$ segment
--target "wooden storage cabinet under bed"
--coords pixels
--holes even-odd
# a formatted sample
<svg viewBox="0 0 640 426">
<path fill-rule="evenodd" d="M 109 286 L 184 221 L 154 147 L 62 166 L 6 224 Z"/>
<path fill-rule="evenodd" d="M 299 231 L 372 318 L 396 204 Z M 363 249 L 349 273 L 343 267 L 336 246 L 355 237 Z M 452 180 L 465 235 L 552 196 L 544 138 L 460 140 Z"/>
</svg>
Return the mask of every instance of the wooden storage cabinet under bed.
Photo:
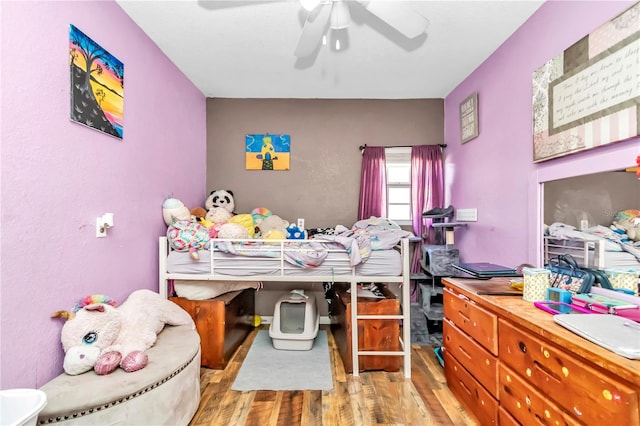
<svg viewBox="0 0 640 426">
<path fill-rule="evenodd" d="M 346 372 L 353 373 L 351 322 L 351 295 L 347 290 L 349 286 L 336 283 L 330 305 L 331 330 L 339 350 Z M 359 350 L 364 351 L 400 351 L 400 320 L 394 319 L 360 319 L 358 323 L 358 332 Z M 366 298 L 359 297 L 357 311 L 359 315 L 398 315 L 400 311 L 400 302 L 386 286 L 378 285 L 385 297 L 384 299 Z M 402 360 L 401 356 L 364 355 L 359 357 L 359 371 L 380 370 L 391 372 L 399 371 Z"/>
<path fill-rule="evenodd" d="M 202 300 L 192 300 L 180 297 L 170 297 L 169 299 L 176 303 L 189 313 L 195 322 L 196 328 L 201 340 L 201 366 L 213 369 L 224 369 L 232 356 L 253 328 L 253 320 L 255 312 L 255 289 L 246 289 L 226 293 L 212 299 Z"/>
</svg>

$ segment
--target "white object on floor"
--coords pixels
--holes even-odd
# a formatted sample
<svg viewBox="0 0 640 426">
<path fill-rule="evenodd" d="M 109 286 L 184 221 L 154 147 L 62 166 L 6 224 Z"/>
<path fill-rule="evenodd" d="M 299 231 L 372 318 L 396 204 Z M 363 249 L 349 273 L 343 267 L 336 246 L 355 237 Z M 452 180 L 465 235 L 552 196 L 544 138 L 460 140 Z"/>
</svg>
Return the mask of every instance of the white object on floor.
<svg viewBox="0 0 640 426">
<path fill-rule="evenodd" d="M 47 402 L 46 394 L 42 391 L 35 389 L 11 389 L 0 391 L 0 425 L 7 426 L 35 426 L 39 412 L 44 408 Z"/>
<path fill-rule="evenodd" d="M 284 350 L 309 350 L 313 347 L 313 343 L 318 333 L 319 327 L 319 315 L 316 304 L 315 298 L 306 296 L 302 290 L 294 290 L 287 294 L 281 296 L 276 303 L 274 311 L 274 317 L 269 329 L 269 336 L 271 337 L 274 348 Z"/>
</svg>

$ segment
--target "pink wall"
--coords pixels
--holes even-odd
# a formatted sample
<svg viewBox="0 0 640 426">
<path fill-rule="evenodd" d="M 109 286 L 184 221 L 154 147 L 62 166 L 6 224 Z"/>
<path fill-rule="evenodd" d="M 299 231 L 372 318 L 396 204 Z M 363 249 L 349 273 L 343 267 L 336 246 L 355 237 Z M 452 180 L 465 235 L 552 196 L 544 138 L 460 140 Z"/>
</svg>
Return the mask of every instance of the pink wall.
<svg viewBox="0 0 640 426">
<path fill-rule="evenodd" d="M 514 266 L 525 262 L 540 265 L 541 205 L 542 182 L 554 179 L 617 169 L 634 165 L 636 156 L 640 154 L 640 137 L 538 164 L 532 163 L 532 75 L 533 71 L 589 33 L 630 6 L 633 2 L 548 1 L 495 52 L 445 99 L 445 141 L 448 145 L 445 172 L 450 202 L 457 208 L 478 208 L 478 221 L 456 232 L 456 242 L 464 261 L 488 261 Z M 464 145 L 460 143 L 458 104 L 473 92 L 479 92 L 479 136 Z"/>
<path fill-rule="evenodd" d="M 113 1 L 71 1 L 13 2 L 2 1 L 1 6 L 2 117 L 1 174 L 1 331 L 1 388 L 38 387 L 62 372 L 63 352 L 60 343 L 61 320 L 49 318 L 55 310 L 71 310 L 76 300 L 91 294 L 105 294 L 121 302 L 135 289 L 146 288 L 157 290 L 157 237 L 166 232 L 160 206 L 167 194 L 173 194 L 189 205 L 199 205 L 205 196 L 206 127 L 205 98 Z M 125 69 L 124 140 L 119 140 L 69 121 L 69 24 L 73 24 L 123 62 Z M 106 212 L 115 213 L 115 227 L 109 230 L 107 239 L 95 237 L 95 219 Z"/>
</svg>

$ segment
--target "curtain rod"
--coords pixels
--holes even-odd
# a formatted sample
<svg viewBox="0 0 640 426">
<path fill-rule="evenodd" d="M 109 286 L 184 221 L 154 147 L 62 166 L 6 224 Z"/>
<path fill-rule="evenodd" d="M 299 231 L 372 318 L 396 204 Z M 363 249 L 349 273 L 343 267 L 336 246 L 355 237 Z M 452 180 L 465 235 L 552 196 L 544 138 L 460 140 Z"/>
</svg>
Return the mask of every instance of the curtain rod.
<svg viewBox="0 0 640 426">
<path fill-rule="evenodd" d="M 410 148 L 414 146 L 412 146 L 386 146 L 383 148 Z M 363 151 L 367 148 L 367 144 L 365 144 L 359 146 L 359 150 L 362 152 Z M 443 149 L 447 147 L 447 145 L 445 144 L 438 144 L 439 147 Z"/>
</svg>

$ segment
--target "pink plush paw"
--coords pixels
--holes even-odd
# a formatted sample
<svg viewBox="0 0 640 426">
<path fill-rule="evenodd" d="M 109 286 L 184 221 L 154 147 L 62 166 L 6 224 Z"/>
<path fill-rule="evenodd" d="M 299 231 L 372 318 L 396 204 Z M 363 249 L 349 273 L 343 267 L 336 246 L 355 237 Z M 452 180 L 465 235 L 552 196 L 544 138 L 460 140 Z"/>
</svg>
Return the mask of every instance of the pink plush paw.
<svg viewBox="0 0 640 426">
<path fill-rule="evenodd" d="M 108 374 L 112 372 L 117 368 L 123 356 L 118 352 L 113 351 L 103 354 L 99 357 L 94 365 L 94 371 L 99 375 L 104 375 Z"/>
<path fill-rule="evenodd" d="M 148 356 L 143 352 L 139 351 L 135 351 L 130 353 L 122 360 L 120 364 L 121 368 L 127 372 L 133 372 L 139 370 L 143 368 L 147 365 L 148 361 Z"/>
</svg>

